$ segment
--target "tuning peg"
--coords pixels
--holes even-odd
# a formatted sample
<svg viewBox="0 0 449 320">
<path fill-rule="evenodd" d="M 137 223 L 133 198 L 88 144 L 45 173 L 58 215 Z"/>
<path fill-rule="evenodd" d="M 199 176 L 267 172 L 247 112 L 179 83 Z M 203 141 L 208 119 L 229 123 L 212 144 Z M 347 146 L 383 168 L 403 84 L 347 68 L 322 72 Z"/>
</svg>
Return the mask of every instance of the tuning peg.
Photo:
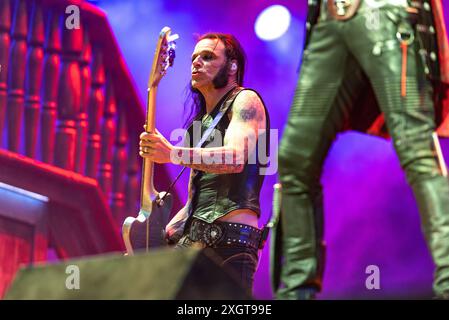
<svg viewBox="0 0 449 320">
<path fill-rule="evenodd" d="M 169 49 L 168 54 L 168 62 L 170 66 L 172 66 L 174 62 L 175 56 L 176 58 L 175 50 L 173 49 Z"/>
<path fill-rule="evenodd" d="M 175 40 L 179 39 L 179 35 L 177 34 L 172 34 L 174 35 L 170 35 L 167 39 L 167 42 L 171 43 L 172 42 L 177 41 Z"/>
</svg>

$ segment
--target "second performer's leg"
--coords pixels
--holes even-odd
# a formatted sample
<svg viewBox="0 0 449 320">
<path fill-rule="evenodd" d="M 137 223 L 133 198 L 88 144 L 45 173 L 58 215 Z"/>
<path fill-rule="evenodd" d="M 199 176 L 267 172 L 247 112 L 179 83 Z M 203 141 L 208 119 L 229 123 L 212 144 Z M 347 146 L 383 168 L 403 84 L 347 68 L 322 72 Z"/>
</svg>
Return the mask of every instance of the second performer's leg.
<svg viewBox="0 0 449 320">
<path fill-rule="evenodd" d="M 352 41 L 352 50 L 369 77 L 381 108 L 385 115 L 386 123 L 402 166 L 406 173 L 407 179 L 413 190 L 419 207 L 424 233 L 434 261 L 436 265 L 436 270 L 434 282 L 434 291 L 438 296 L 449 295 L 449 180 L 442 175 L 441 159 L 437 156 L 433 134 L 435 130 L 433 101 L 431 87 L 424 74 L 424 66 L 417 53 L 418 47 L 416 42 L 410 44 L 407 51 L 406 79 L 402 66 L 404 55 L 397 38 L 397 34 L 399 27 L 414 31 L 403 16 L 392 11 L 381 11 L 381 30 L 364 41 Z M 379 55 L 373 55 L 370 49 L 379 44 L 378 34 L 384 37 L 384 43 L 392 43 Z M 405 78 L 406 82 L 406 93 L 403 86 Z M 348 41 L 354 37 L 348 34 Z M 350 23 L 358 23 L 356 19 Z"/>
<path fill-rule="evenodd" d="M 341 22 L 331 21 L 316 25 L 304 59 L 294 99 L 279 150 L 279 172 L 282 185 L 280 229 L 282 241 L 282 254 L 284 258 L 280 279 L 283 286 L 277 292 L 277 299 L 298 299 L 311 297 L 315 291 L 320 290 L 323 267 L 324 246 L 322 241 L 323 237 L 323 210 L 320 180 L 322 165 L 337 132 L 341 130 L 348 112 L 347 107 L 356 94 L 362 75 L 360 69 L 339 37 L 339 28 L 343 26 Z"/>
</svg>

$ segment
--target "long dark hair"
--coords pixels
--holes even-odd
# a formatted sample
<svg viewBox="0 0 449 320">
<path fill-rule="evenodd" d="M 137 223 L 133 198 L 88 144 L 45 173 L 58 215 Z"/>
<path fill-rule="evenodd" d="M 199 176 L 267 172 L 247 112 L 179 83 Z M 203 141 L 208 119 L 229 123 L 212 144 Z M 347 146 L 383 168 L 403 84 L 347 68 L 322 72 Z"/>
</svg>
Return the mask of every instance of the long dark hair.
<svg viewBox="0 0 449 320">
<path fill-rule="evenodd" d="M 198 42 L 205 39 L 216 39 L 222 42 L 225 48 L 226 61 L 227 63 L 232 60 L 236 60 L 238 68 L 237 75 L 237 83 L 239 86 L 243 86 L 244 72 L 245 71 L 246 57 L 244 50 L 238 40 L 232 34 L 216 33 L 206 33 L 198 38 Z M 188 115 L 184 124 L 185 128 L 189 127 L 193 121 L 200 119 L 206 112 L 205 100 L 203 96 L 198 90 L 193 88 L 190 82 L 187 88 L 186 100 L 184 104 L 184 113 Z"/>
</svg>

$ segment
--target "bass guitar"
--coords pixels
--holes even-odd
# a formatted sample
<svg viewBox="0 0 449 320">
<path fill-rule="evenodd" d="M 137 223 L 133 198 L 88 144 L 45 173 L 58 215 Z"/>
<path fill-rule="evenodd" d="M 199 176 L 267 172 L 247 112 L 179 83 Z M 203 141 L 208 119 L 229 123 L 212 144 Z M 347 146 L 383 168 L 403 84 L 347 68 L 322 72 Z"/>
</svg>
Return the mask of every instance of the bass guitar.
<svg viewBox="0 0 449 320">
<path fill-rule="evenodd" d="M 141 193 L 141 207 L 137 217 L 127 217 L 124 222 L 122 228 L 122 236 L 126 247 L 127 255 L 133 255 L 135 250 L 142 250 L 148 251 L 150 247 L 157 247 L 162 246 L 166 243 L 164 237 L 164 230 L 169 218 L 172 206 L 172 198 L 170 194 L 156 191 L 153 182 L 154 167 L 153 162 L 144 157 L 142 168 Z M 147 103 L 146 122 L 144 128 L 146 132 L 151 133 L 155 131 L 156 96 L 159 83 L 166 73 L 168 68 L 173 65 L 175 54 L 175 41 L 179 35 L 171 35 L 171 29 L 165 26 L 160 32 L 153 60 L 151 72 L 149 78 L 147 90 Z"/>
</svg>

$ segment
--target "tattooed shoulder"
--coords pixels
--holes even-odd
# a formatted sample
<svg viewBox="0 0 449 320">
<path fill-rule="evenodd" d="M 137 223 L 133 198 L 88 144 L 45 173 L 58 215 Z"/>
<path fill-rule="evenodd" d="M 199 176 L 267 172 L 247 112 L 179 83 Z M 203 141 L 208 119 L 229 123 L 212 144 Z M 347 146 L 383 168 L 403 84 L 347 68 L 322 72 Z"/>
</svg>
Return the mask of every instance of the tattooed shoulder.
<svg viewBox="0 0 449 320">
<path fill-rule="evenodd" d="M 255 106 L 251 105 L 250 106 L 242 108 L 239 113 L 241 119 L 245 121 L 247 121 L 255 119 L 257 115 L 257 109 Z"/>
<path fill-rule="evenodd" d="M 235 114 L 238 114 L 239 118 L 245 122 L 254 120 L 259 121 L 263 120 L 265 113 L 263 105 L 258 95 L 254 91 L 244 90 L 236 99 L 234 111 Z"/>
</svg>

